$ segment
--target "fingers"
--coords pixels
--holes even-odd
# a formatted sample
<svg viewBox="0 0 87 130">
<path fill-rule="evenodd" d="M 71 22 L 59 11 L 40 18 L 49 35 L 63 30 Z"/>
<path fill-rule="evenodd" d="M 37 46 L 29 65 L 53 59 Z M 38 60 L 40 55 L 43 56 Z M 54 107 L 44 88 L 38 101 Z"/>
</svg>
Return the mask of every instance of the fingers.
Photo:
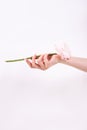
<svg viewBox="0 0 87 130">
<path fill-rule="evenodd" d="M 29 61 L 31 60 L 25 59 L 26 62 L 29 66 L 30 67 L 32 68 L 32 63 Z"/>
<path fill-rule="evenodd" d="M 36 56 L 35 54 L 32 58 L 32 67 L 34 68 L 38 68 L 39 67 L 37 63 L 36 62 Z"/>
<path fill-rule="evenodd" d="M 35 54 L 32 58 L 32 60 L 26 59 L 26 63 L 30 66 L 28 67 L 35 68 L 39 68 L 40 70 L 40 66 L 36 63 L 36 56 Z"/>
<path fill-rule="evenodd" d="M 41 69 L 44 70 L 45 68 L 44 59 L 44 55 L 41 55 L 38 59 L 37 61 Z"/>
<path fill-rule="evenodd" d="M 44 55 L 42 55 L 37 59 L 36 60 L 36 56 L 35 54 L 32 58 L 32 60 L 26 59 L 26 63 L 30 66 L 29 67 L 38 69 L 45 70 L 44 57 Z"/>
<path fill-rule="evenodd" d="M 49 65 L 48 54 L 45 54 L 44 57 L 44 61 L 45 69 L 49 68 Z"/>
<path fill-rule="evenodd" d="M 41 55 L 38 59 L 36 59 L 36 55 L 35 54 L 32 58 L 32 60 L 30 60 L 26 59 L 26 63 L 30 66 L 29 67 L 38 69 L 45 70 L 54 65 L 58 63 L 59 61 L 60 63 L 60 56 L 58 55 L 54 55 L 51 57 L 50 58 L 48 54 L 43 54 L 45 55 Z"/>
<path fill-rule="evenodd" d="M 58 63 L 59 63 L 60 57 L 59 55 L 53 55 L 49 60 L 49 55 L 47 54 L 44 55 L 45 68 L 46 69 L 47 69 L 52 66 Z"/>
</svg>

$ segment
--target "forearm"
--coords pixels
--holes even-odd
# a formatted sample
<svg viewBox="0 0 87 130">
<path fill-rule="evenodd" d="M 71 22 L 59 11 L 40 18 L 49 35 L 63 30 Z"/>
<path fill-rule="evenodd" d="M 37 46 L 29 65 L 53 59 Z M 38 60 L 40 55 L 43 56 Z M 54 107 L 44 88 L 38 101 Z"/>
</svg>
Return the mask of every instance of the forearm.
<svg viewBox="0 0 87 130">
<path fill-rule="evenodd" d="M 61 61 L 60 63 L 68 65 L 76 68 L 83 71 L 87 72 L 87 58 L 83 58 L 75 57 L 71 57 L 70 59 L 66 61 L 62 60 Z"/>
</svg>

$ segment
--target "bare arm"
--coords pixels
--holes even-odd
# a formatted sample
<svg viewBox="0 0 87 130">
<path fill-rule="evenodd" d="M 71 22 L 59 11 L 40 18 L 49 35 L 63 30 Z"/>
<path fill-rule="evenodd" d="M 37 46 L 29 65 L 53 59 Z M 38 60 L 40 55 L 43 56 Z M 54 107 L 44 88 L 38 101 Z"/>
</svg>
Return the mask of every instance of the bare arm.
<svg viewBox="0 0 87 130">
<path fill-rule="evenodd" d="M 72 56 L 69 60 L 65 61 L 61 61 L 60 63 L 62 63 L 76 68 L 83 71 L 87 72 L 87 58 L 73 57 Z"/>
<path fill-rule="evenodd" d="M 87 72 L 87 58 L 73 57 L 69 58 L 71 59 L 66 60 L 62 60 L 59 55 L 54 55 L 49 59 L 47 54 L 43 54 L 45 55 L 41 55 L 38 59 L 36 63 L 36 56 L 33 56 L 32 61 L 31 61 L 27 59 L 26 60 L 27 64 L 32 68 L 41 69 L 41 70 L 45 70 L 53 66 L 54 65 L 59 63 L 64 64 L 70 66 L 71 66 L 80 70 Z"/>
<path fill-rule="evenodd" d="M 70 66 L 71 66 L 80 70 L 87 72 L 87 58 L 75 57 L 71 56 L 70 50 L 69 49 L 67 45 L 65 44 L 62 45 L 64 46 L 58 47 L 55 48 L 57 52 L 54 56 L 53 54 L 49 59 L 49 55 L 48 54 L 44 54 L 42 55 L 37 59 L 36 60 L 36 56 L 33 56 L 31 61 L 26 60 L 26 61 L 31 68 L 36 68 L 40 69 L 45 70 L 54 65 L 59 63 L 64 64 Z"/>
</svg>

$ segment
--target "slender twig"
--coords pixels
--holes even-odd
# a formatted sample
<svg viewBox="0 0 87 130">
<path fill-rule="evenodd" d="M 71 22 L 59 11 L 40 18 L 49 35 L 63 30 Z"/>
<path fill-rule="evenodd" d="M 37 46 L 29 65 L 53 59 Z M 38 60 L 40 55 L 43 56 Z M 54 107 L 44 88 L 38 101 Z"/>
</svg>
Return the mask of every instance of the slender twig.
<svg viewBox="0 0 87 130">
<path fill-rule="evenodd" d="M 31 57 L 24 58 L 11 60 L 7 60 L 4 62 L 13 62 L 22 61 L 26 59 L 32 59 L 32 55 Z M 56 55 L 58 54 L 56 53 L 52 53 L 48 54 L 49 56 Z M 40 57 L 42 55 L 38 55 L 37 54 L 36 59 Z"/>
</svg>

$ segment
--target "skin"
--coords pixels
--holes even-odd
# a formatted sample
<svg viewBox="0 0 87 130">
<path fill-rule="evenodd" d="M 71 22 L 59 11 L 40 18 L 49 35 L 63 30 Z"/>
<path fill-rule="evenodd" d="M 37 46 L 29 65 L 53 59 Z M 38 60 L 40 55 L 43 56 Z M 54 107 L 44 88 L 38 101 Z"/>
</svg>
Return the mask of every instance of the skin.
<svg viewBox="0 0 87 130">
<path fill-rule="evenodd" d="M 37 59 L 36 60 L 36 56 L 35 54 L 32 58 L 32 60 L 26 59 L 26 63 L 30 66 L 29 67 L 42 70 L 46 70 L 54 65 L 59 63 L 74 67 L 75 68 L 76 68 L 85 72 L 87 72 L 87 58 L 73 57 L 69 58 L 71 59 L 64 60 L 66 59 L 61 59 L 61 56 L 57 55 L 54 55 L 50 57 L 49 56 L 48 54 L 44 54 L 42 55 Z"/>
</svg>

